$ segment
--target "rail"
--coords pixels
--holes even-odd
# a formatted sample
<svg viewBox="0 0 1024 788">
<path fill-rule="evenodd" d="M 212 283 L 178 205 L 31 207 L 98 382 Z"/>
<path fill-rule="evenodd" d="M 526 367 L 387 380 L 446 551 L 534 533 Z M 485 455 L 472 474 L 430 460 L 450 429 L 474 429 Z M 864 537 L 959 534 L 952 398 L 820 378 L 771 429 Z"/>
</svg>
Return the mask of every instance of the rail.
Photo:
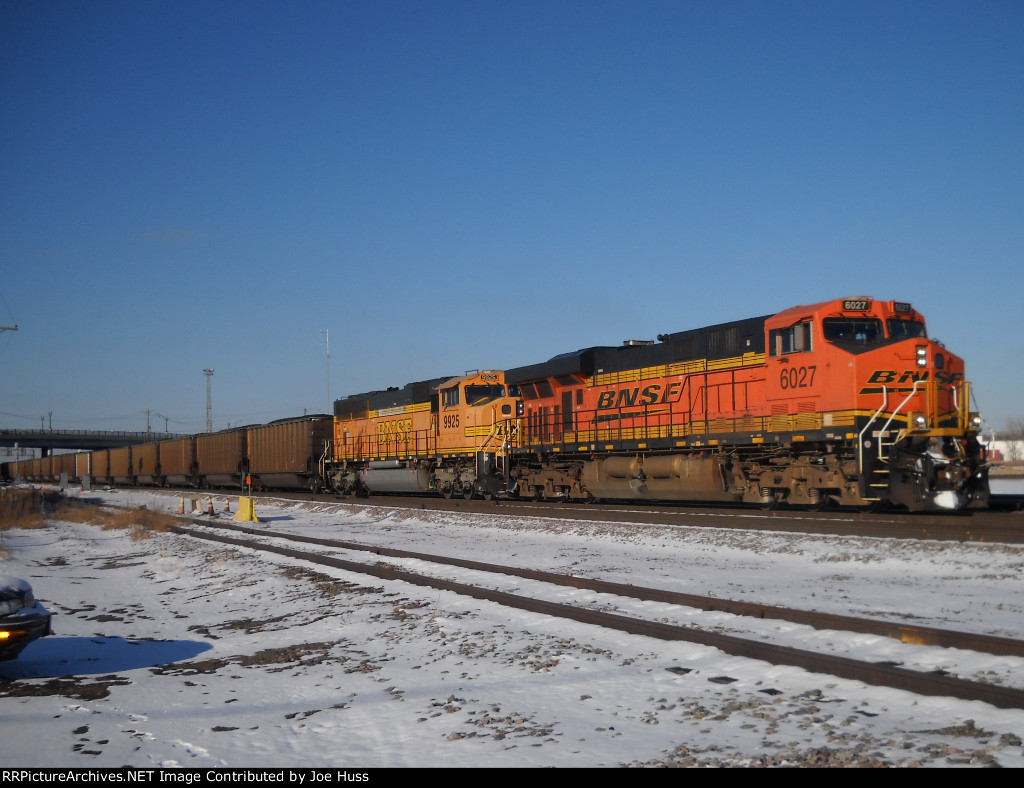
<svg viewBox="0 0 1024 788">
<path fill-rule="evenodd" d="M 685 641 L 716 648 L 730 655 L 786 665 L 875 685 L 929 695 L 984 702 L 1003 709 L 1024 709 L 1024 689 L 972 681 L 941 673 L 925 673 L 909 669 L 795 648 L 709 630 L 647 620 L 535 598 L 436 577 L 375 560 L 370 564 L 338 558 L 287 546 L 287 541 L 370 551 L 375 556 L 385 555 L 466 566 L 479 571 L 509 573 L 553 583 L 643 599 L 648 595 L 677 604 L 702 606 L 697 597 L 671 600 L 671 593 L 541 572 L 349 543 L 218 523 L 213 527 L 242 533 L 250 537 L 282 539 L 286 546 L 212 533 L 208 521 L 191 521 L 202 529 L 173 525 L 169 529 L 178 534 L 287 557 L 379 578 L 457 593 L 519 609 L 668 641 Z M 930 643 L 988 650 L 993 653 L 1020 654 L 1022 644 L 1011 639 L 976 636 L 968 643 L 961 642 L 963 633 L 945 632 L 934 628 L 908 627 L 841 616 L 823 616 L 815 613 L 756 606 L 728 611 L 740 615 L 801 620 L 808 625 L 855 631 L 869 631 L 912 643 Z M 721 609 L 713 599 L 711 609 Z"/>
</svg>

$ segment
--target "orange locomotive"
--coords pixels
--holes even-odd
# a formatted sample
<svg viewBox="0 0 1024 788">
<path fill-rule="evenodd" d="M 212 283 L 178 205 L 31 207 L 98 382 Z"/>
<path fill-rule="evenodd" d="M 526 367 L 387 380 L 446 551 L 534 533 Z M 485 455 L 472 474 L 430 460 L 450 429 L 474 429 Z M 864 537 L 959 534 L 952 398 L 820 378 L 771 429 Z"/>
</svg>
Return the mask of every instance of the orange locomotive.
<svg viewBox="0 0 1024 788">
<path fill-rule="evenodd" d="M 335 403 L 333 463 L 325 470 L 330 486 L 342 493 L 394 492 L 405 493 L 437 492 L 446 496 L 505 495 L 511 477 L 510 452 L 517 437 L 519 398 L 509 396 L 503 371 L 485 371 L 409 384 L 404 388 L 350 396 Z"/>
<path fill-rule="evenodd" d="M 821 508 L 830 502 L 868 507 L 890 502 L 914 510 L 955 509 L 988 504 L 987 464 L 977 438 L 981 419 L 969 410 L 970 392 L 961 359 L 927 336 L 924 319 L 907 303 L 859 297 L 797 307 L 777 314 L 660 336 L 658 342 L 631 342 L 619 347 L 596 347 L 558 356 L 549 361 L 508 371 L 507 383 L 522 395 L 525 407 L 510 483 L 520 497 L 740 501 L 771 507 L 781 502 Z"/>
</svg>

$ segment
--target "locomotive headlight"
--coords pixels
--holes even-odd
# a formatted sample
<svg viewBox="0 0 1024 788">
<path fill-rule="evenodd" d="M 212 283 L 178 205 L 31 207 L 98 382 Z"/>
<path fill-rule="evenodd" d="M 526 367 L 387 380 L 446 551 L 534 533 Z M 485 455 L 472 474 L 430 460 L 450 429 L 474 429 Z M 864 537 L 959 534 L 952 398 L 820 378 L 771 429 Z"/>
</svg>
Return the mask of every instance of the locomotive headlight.
<svg viewBox="0 0 1024 788">
<path fill-rule="evenodd" d="M 928 422 L 926 416 L 923 414 L 910 414 L 909 420 L 911 429 L 920 431 L 927 430 L 928 426 Z"/>
<path fill-rule="evenodd" d="M 918 367 L 926 367 L 928 363 L 927 346 L 916 346 L 916 362 Z"/>
</svg>

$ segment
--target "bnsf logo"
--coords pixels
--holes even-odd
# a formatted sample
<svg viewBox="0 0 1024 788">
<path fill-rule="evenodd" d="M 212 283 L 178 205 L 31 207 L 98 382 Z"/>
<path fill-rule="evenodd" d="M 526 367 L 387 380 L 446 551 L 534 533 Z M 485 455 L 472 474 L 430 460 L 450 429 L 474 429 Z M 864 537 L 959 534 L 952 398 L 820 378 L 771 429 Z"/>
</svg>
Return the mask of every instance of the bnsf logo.
<svg viewBox="0 0 1024 788">
<path fill-rule="evenodd" d="M 929 371 L 906 370 L 901 373 L 893 370 L 876 370 L 867 382 L 886 384 L 894 383 L 901 384 L 913 383 L 917 381 L 927 381 L 929 377 Z M 963 379 L 963 374 L 958 372 L 934 371 L 934 379 L 941 383 L 950 384 L 955 383 Z"/>
<path fill-rule="evenodd" d="M 602 392 L 599 396 L 597 406 L 598 410 L 640 406 L 648 406 L 656 404 L 663 404 L 678 401 L 682 388 L 682 382 L 674 382 L 665 386 L 661 384 L 652 384 L 642 387 L 634 387 Z"/>
<path fill-rule="evenodd" d="M 408 434 L 411 430 L 412 424 L 412 418 L 407 418 L 383 422 L 378 422 L 377 431 L 379 437 L 396 437 L 400 439 L 407 439 Z"/>
</svg>

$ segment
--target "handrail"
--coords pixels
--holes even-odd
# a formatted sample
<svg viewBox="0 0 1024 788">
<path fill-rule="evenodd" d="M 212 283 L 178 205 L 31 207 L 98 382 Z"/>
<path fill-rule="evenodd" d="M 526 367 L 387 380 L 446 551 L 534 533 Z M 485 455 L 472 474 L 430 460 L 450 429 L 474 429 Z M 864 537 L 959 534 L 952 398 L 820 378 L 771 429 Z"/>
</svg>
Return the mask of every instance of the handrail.
<svg viewBox="0 0 1024 788">
<path fill-rule="evenodd" d="M 861 476 L 864 470 L 863 463 L 863 436 L 869 429 L 886 407 L 888 402 L 888 388 L 883 383 L 882 388 L 883 400 L 881 405 L 858 435 L 858 472 Z"/>
<path fill-rule="evenodd" d="M 500 447 L 496 450 L 496 454 L 503 456 L 507 453 L 511 438 L 517 431 L 514 425 L 519 419 L 506 419 L 496 420 L 496 413 L 492 410 L 492 422 L 490 430 L 476 451 L 479 453 L 485 452 L 494 441 L 500 440 Z"/>
<path fill-rule="evenodd" d="M 915 380 L 911 391 L 907 396 L 894 410 L 880 431 L 880 434 L 886 432 L 895 417 L 917 392 L 918 385 L 924 381 L 919 380 Z M 879 459 L 882 459 L 882 443 L 879 439 L 878 449 Z"/>
</svg>

